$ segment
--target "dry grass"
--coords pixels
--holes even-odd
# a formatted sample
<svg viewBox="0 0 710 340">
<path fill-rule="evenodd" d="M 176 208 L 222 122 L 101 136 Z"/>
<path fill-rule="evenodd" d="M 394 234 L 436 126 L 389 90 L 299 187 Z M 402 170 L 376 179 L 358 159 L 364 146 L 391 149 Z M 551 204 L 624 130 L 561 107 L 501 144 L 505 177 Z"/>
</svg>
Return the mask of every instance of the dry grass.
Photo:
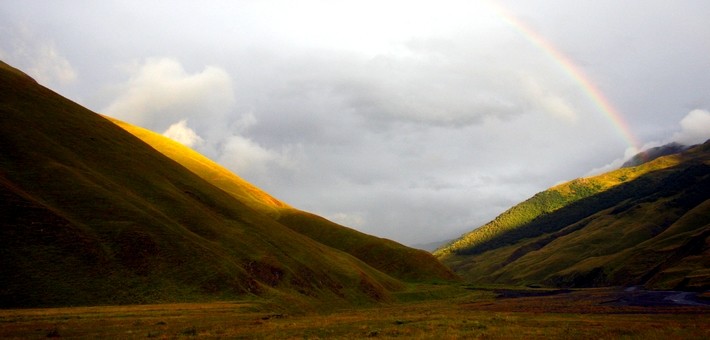
<svg viewBox="0 0 710 340">
<path fill-rule="evenodd" d="M 46 309 L 10 310 L 0 311 L 0 338 L 40 338 L 55 336 L 66 338 L 261 338 L 269 339 L 368 338 L 426 338 L 447 339 L 470 338 L 514 338 L 537 339 L 550 338 L 599 339 L 603 338 L 674 339 L 701 339 L 710 337 L 709 309 L 705 307 L 667 307 L 663 308 L 614 306 L 602 303 L 613 295 L 613 291 L 605 290 L 579 291 L 551 296 L 496 299 L 491 291 L 476 290 L 445 299 L 387 304 L 376 307 L 301 314 L 286 314 L 270 311 L 262 305 L 251 302 L 222 302 L 218 303 L 90 307 Z"/>
</svg>

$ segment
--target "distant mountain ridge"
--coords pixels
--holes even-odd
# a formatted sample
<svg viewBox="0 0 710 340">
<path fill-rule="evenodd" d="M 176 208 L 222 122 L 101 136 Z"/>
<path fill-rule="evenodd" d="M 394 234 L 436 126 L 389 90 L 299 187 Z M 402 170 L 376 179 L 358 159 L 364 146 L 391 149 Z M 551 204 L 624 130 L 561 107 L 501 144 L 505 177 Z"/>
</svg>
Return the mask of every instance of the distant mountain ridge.
<svg viewBox="0 0 710 340">
<path fill-rule="evenodd" d="M 404 280 L 440 281 L 456 277 L 430 254 L 364 234 L 357 237 L 378 252 L 390 254 L 388 263 L 339 249 L 337 243 L 329 245 L 278 221 L 285 212 L 305 214 L 274 198 L 187 148 L 156 134 L 134 135 L 114 123 L 54 93 L 19 71 L 0 61 L 0 307 L 18 307 L 147 303 L 265 297 L 277 304 L 294 306 L 325 302 L 334 306 L 387 301 L 392 293 L 405 287 Z M 350 234 L 326 222 L 311 222 L 316 226 Z"/>
<path fill-rule="evenodd" d="M 664 156 L 678 153 L 688 149 L 688 146 L 682 145 L 678 143 L 673 142 L 665 145 L 648 149 L 637 154 L 620 166 L 624 168 L 637 166 L 654 160 L 657 158 Z"/>
<path fill-rule="evenodd" d="M 448 240 L 426 243 L 414 244 L 413 247 L 415 248 L 425 250 L 431 252 L 433 252 L 438 249 L 449 244 L 454 241 L 454 239 L 450 239 Z"/>
<path fill-rule="evenodd" d="M 435 252 L 436 256 L 467 280 L 483 283 L 530 284 L 581 287 L 611 285 L 645 285 L 650 288 L 707 289 L 710 285 L 710 204 L 710 141 L 678 153 L 671 152 L 637 166 L 623 168 L 594 177 L 578 179 L 550 188 L 513 207 L 490 222 Z"/>
</svg>

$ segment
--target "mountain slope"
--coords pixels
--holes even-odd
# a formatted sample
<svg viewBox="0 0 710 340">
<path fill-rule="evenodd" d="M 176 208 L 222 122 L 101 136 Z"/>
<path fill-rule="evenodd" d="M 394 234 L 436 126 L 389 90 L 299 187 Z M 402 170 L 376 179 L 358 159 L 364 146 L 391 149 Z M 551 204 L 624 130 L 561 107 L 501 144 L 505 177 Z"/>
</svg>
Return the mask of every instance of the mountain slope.
<svg viewBox="0 0 710 340">
<path fill-rule="evenodd" d="M 146 129 L 132 125 L 111 117 L 104 117 L 152 147 L 156 150 L 175 161 L 211 184 L 223 190 L 241 202 L 258 211 L 276 217 L 280 208 L 290 208 L 287 204 L 273 197 L 225 168 L 186 146 L 164 136 Z"/>
<path fill-rule="evenodd" d="M 456 275 L 428 252 L 407 247 L 393 241 L 368 235 L 330 221 L 319 216 L 298 210 L 278 200 L 205 157 L 183 145 L 157 133 L 111 118 L 106 117 L 113 122 L 215 186 L 225 191 L 251 208 L 266 214 L 285 226 L 323 244 L 350 254 L 371 266 L 396 278 L 409 281 L 452 280 L 457 279 Z"/>
<path fill-rule="evenodd" d="M 576 180 L 551 188 L 512 208 L 487 225 L 475 230 L 448 246 L 437 251 L 436 255 L 466 279 L 479 283 L 542 284 L 557 286 L 588 286 L 644 284 L 652 288 L 706 289 L 710 284 L 710 176 L 710 142 L 680 153 L 661 157 L 636 167 L 624 168 L 594 177 Z"/>
<path fill-rule="evenodd" d="M 687 146 L 682 145 L 677 143 L 672 143 L 648 149 L 637 154 L 620 166 L 624 168 L 637 166 L 651 161 L 663 156 L 679 153 L 687 149 Z"/>
<path fill-rule="evenodd" d="M 529 199 L 514 206 L 497 217 L 492 221 L 468 233 L 451 243 L 437 250 L 434 254 L 440 257 L 450 254 L 472 254 L 495 248 L 504 243 L 511 243 L 505 240 L 506 236 L 537 218 L 546 215 L 577 201 L 605 191 L 609 189 L 636 179 L 653 171 L 664 169 L 678 165 L 682 161 L 678 156 L 665 157 L 634 167 L 621 169 L 593 177 L 576 179 L 553 187 L 537 194 Z"/>
<path fill-rule="evenodd" d="M 458 280 L 458 276 L 440 262 L 430 253 L 422 250 L 410 248 L 390 240 L 376 237 L 342 226 L 315 215 L 305 212 L 291 209 L 282 211 L 278 221 L 300 233 L 329 246 L 346 252 L 369 264 L 375 268 L 405 281 Z"/>
<path fill-rule="evenodd" d="M 389 292 L 402 286 L 401 282 L 346 253 L 322 244 L 290 229 L 193 173 L 104 118 L 58 95 L 7 64 L 0 63 L 0 244 L 0 306 L 84 305 L 199 300 L 261 295 L 292 303 L 327 300 L 337 304 L 387 299 Z"/>
</svg>

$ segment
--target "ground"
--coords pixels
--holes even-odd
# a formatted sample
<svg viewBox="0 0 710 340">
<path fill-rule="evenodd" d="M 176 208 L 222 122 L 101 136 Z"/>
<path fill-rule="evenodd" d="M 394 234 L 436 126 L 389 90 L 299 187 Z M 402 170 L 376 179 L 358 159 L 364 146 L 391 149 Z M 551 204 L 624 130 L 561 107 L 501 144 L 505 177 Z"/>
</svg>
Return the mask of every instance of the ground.
<svg viewBox="0 0 710 340">
<path fill-rule="evenodd" d="M 710 339 L 710 305 L 695 295 L 676 292 L 648 292 L 635 287 L 574 290 L 513 289 L 472 287 L 463 285 L 454 287 L 421 286 L 398 295 L 398 302 L 349 309 L 304 311 L 275 309 L 259 301 L 242 301 L 151 305 L 53 308 L 40 309 L 0 310 L 0 338 L 42 338 L 51 337 L 74 338 L 271 338 L 275 339 L 362 338 L 427 338 L 446 339 L 469 338 L 541 338 L 597 339 L 624 338 L 655 339 Z"/>
</svg>

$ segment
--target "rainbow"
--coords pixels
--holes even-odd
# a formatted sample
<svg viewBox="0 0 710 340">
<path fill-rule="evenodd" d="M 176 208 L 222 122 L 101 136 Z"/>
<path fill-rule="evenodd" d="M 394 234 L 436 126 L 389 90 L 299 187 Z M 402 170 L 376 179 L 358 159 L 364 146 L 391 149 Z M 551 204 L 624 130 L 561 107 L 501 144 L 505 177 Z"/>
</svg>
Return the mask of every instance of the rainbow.
<svg viewBox="0 0 710 340">
<path fill-rule="evenodd" d="M 613 125 L 627 144 L 637 152 L 639 149 L 640 143 L 634 135 L 621 114 L 604 95 L 599 89 L 579 67 L 572 62 L 572 60 L 562 53 L 553 45 L 542 36 L 516 17 L 509 11 L 499 5 L 488 2 L 488 4 L 501 19 L 512 27 L 535 46 L 539 48 L 546 54 L 552 58 L 574 81 L 580 85 L 584 92 L 592 101 L 595 105 Z"/>
</svg>

